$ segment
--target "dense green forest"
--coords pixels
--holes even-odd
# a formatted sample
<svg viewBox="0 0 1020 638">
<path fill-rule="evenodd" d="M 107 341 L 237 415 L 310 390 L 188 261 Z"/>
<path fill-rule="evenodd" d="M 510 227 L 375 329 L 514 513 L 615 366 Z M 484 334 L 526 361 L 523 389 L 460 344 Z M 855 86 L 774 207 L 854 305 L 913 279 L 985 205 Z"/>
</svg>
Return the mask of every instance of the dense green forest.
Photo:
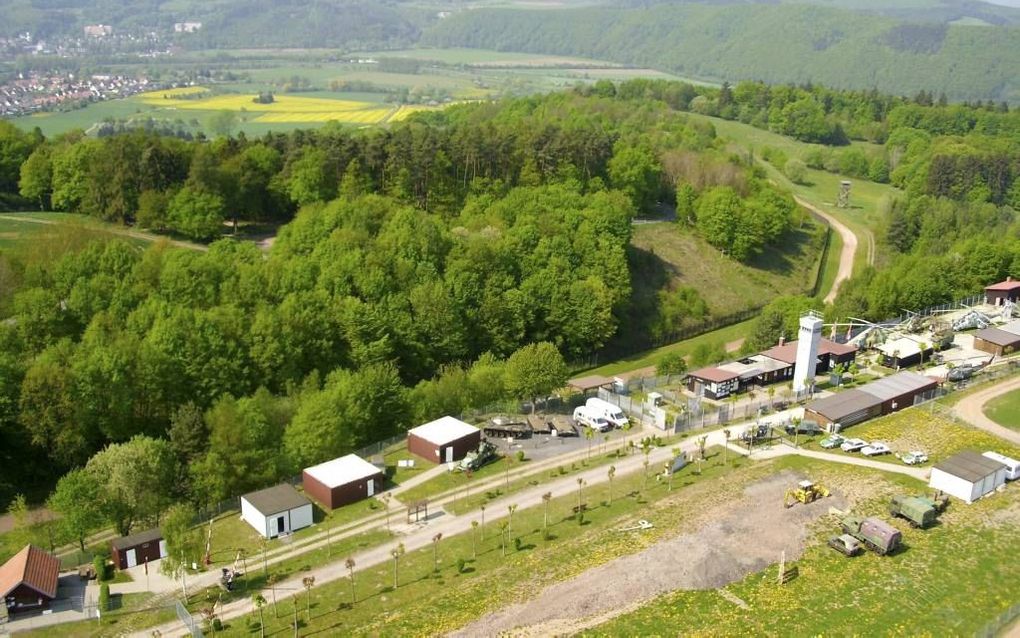
<svg viewBox="0 0 1020 638">
<path fill-rule="evenodd" d="M 836 8 L 795 4 L 729 4 L 671 3 L 646 5 L 634 8 L 534 9 L 481 9 L 457 13 L 424 33 L 421 44 L 446 47 L 468 47 L 553 54 L 577 55 L 663 69 L 682 75 L 728 81 L 759 80 L 774 84 L 812 82 L 838 88 L 875 89 L 896 94 L 913 94 L 921 90 L 942 90 L 951 100 L 978 99 L 1020 101 L 1020 82 L 1014 69 L 1020 68 L 1020 28 L 947 25 L 926 17 L 915 22 Z"/>
<path fill-rule="evenodd" d="M 752 158 L 732 153 L 710 124 L 684 116 L 685 109 L 742 120 L 792 136 L 835 144 L 807 161 L 853 165 L 901 187 L 905 196 L 889 203 L 883 233 L 891 257 L 881 270 L 866 269 L 844 285 L 830 315 L 881 318 L 950 299 L 1020 270 L 1017 211 L 1020 206 L 1020 114 L 996 104 L 948 105 L 924 91 L 909 100 L 870 93 L 744 83 L 712 90 L 675 82 L 637 80 L 619 84 L 606 81 L 557 94 L 453 107 L 386 128 L 351 130 L 335 126 L 289 134 L 187 141 L 138 131 L 96 139 L 73 133 L 50 140 L 0 122 L 0 193 L 109 220 L 168 229 L 213 241 L 207 252 L 78 237 L 0 253 L 0 433 L 3 437 L 0 492 L 6 499 L 26 485 L 52 486 L 55 476 L 78 467 L 62 481 L 52 504 L 66 513 L 76 494 L 95 494 L 102 519 L 125 531 L 182 498 L 200 506 L 272 482 L 306 465 L 358 448 L 429 418 L 504 399 L 538 397 L 566 379 L 566 361 L 586 356 L 612 339 L 633 308 L 634 278 L 646 276 L 629 245 L 635 215 L 675 213 L 678 232 L 695 233 L 734 259 L 748 260 L 784 242 L 798 217 L 791 196 L 770 183 Z M 660 331 L 705 312 L 705 300 L 685 288 L 664 296 L 645 318 Z M 787 297 L 766 308 L 750 342 L 768 346 L 799 311 L 818 302 Z M 232 219 L 284 223 L 270 251 L 223 236 Z M 99 491 L 100 478 L 124 465 L 118 486 L 152 482 L 143 501 L 130 489 Z M 866 152 L 844 144 L 850 137 L 884 142 Z"/>
<path fill-rule="evenodd" d="M 201 22 L 203 26 L 198 33 L 173 35 L 182 45 L 194 48 L 302 47 L 313 48 L 333 47 L 350 49 L 407 46 L 418 40 L 422 26 L 434 18 L 434 12 L 417 9 L 395 2 L 368 2 L 364 0 L 316 0 L 309 2 L 290 0 L 226 0 L 214 2 L 163 2 L 156 0 L 132 0 L 125 2 L 110 0 L 0 0 L 0 13 L 4 18 L 0 28 L 0 35 L 14 35 L 28 31 L 43 39 L 64 36 L 80 37 L 85 24 L 107 24 L 115 27 L 115 32 L 142 33 L 154 30 L 172 36 L 175 22 Z"/>
<path fill-rule="evenodd" d="M 740 260 L 781 241 L 794 220 L 794 202 L 741 159 L 723 153 L 711 127 L 686 121 L 662 101 L 572 92 L 489 104 L 463 105 L 385 129 L 356 130 L 332 127 L 313 132 L 191 142 L 137 131 L 94 140 L 76 133 L 49 140 L 0 124 L 2 185 L 38 202 L 114 221 L 140 223 L 214 240 L 230 218 L 286 222 L 267 255 L 251 243 L 220 238 L 205 253 L 155 245 L 143 250 L 122 240 L 94 242 L 40 256 L 41 245 L 0 255 L 0 318 L 4 459 L 0 472 L 5 494 L 76 467 L 108 467 L 102 454 L 126 454 L 121 446 L 156 446 L 155 458 L 173 467 L 145 469 L 154 476 L 176 473 L 135 518 L 149 516 L 167 501 L 182 498 L 205 504 L 272 482 L 303 467 L 397 433 L 415 422 L 504 399 L 538 396 L 564 382 L 567 360 L 588 355 L 614 336 L 631 299 L 632 279 L 628 248 L 632 218 L 640 211 L 657 211 L 681 182 L 700 218 L 683 224 Z M 685 293 L 671 304 L 667 321 L 684 321 L 685 302 L 704 312 L 704 302 Z M 106 516 L 125 530 L 130 526 L 117 502 Z M 554 372 L 535 388 L 543 368 Z"/>
</svg>

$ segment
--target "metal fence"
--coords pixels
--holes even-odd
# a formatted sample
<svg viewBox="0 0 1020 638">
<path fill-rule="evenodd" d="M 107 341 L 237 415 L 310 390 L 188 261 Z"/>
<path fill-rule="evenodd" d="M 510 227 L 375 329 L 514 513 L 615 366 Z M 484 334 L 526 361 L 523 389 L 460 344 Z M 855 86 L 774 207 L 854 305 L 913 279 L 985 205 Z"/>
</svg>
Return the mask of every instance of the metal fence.
<svg viewBox="0 0 1020 638">
<path fill-rule="evenodd" d="M 193 638 L 203 638 L 203 633 L 199 625 L 195 620 L 191 613 L 187 609 L 183 601 L 177 600 L 175 605 L 177 617 L 185 626 L 192 637 Z"/>
</svg>

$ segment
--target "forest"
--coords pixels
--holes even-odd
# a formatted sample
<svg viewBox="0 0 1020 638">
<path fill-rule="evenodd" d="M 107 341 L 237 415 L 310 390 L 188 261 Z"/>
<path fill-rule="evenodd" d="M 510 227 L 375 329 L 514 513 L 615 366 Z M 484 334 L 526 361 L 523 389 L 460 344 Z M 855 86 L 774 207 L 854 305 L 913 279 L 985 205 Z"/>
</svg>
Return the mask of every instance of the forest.
<svg viewBox="0 0 1020 638">
<path fill-rule="evenodd" d="M 422 33 L 421 45 L 448 47 L 464 47 L 581 56 L 661 69 L 683 76 L 721 81 L 760 80 L 771 84 L 811 82 L 836 88 L 873 89 L 895 94 L 913 94 L 921 90 L 943 90 L 951 100 L 980 99 L 1020 101 L 1020 84 L 1014 70 L 1020 67 L 1020 28 L 947 25 L 933 22 L 935 12 L 910 21 L 828 6 L 788 3 L 642 3 L 636 8 L 590 7 L 570 9 L 480 9 L 458 13 Z M 995 50 L 996 62 L 991 64 L 984 53 Z"/>
<path fill-rule="evenodd" d="M 124 533 L 180 499 L 201 506 L 271 483 L 311 463 L 332 458 L 437 416 L 503 400 L 537 397 L 560 386 L 571 362 L 596 351 L 617 333 L 632 301 L 635 267 L 629 245 L 634 217 L 675 213 L 676 225 L 739 261 L 781 245 L 798 215 L 791 196 L 769 182 L 754 161 L 727 148 L 709 123 L 683 115 L 686 109 L 743 120 L 793 136 L 844 144 L 850 139 L 882 140 L 865 158 L 887 164 L 886 176 L 904 195 L 889 203 L 882 235 L 891 255 L 881 269 L 867 268 L 845 284 L 830 314 L 878 318 L 943 301 L 1020 271 L 1016 211 L 1020 203 L 1018 113 L 996 104 L 949 105 L 925 92 L 910 100 L 863 92 L 745 83 L 713 90 L 675 82 L 636 80 L 620 84 L 605 81 L 556 94 L 456 106 L 384 128 L 352 130 L 333 125 L 317 131 L 189 141 L 138 131 L 96 139 L 73 133 L 50 139 L 0 123 L 0 189 L 9 203 L 31 202 L 122 223 L 168 230 L 211 242 L 206 252 L 72 237 L 59 246 L 0 252 L 0 411 L 0 497 L 9 499 L 25 484 L 48 490 L 65 473 L 49 503 L 60 512 L 90 493 L 103 508 L 97 516 Z M 772 344 L 788 320 L 816 300 L 782 297 L 766 308 L 749 343 Z M 282 224 L 270 250 L 231 238 L 234 221 Z M 705 312 L 705 301 L 684 289 L 660 302 L 675 320 Z M 115 466 L 119 487 L 148 480 L 145 500 L 128 489 L 98 489 Z M 846 153 L 846 146 L 818 147 L 828 153 Z"/>
<path fill-rule="evenodd" d="M 58 474 L 72 471 L 53 501 L 58 510 L 68 489 L 88 490 L 116 458 L 144 454 L 147 463 L 130 468 L 153 479 L 154 500 L 129 506 L 119 495 L 102 516 L 123 531 L 180 498 L 202 505 L 266 485 L 305 466 L 354 450 L 428 419 L 505 399 L 536 397 L 564 383 L 568 362 L 598 349 L 617 332 L 632 286 L 628 247 L 633 217 L 658 211 L 680 183 L 697 212 L 684 225 L 740 260 L 779 242 L 794 218 L 794 202 L 743 161 L 722 151 L 710 126 L 690 123 L 661 101 L 569 93 L 457 107 L 385 129 L 352 130 L 336 127 L 249 140 L 242 137 L 189 141 L 136 132 L 96 139 L 73 133 L 50 140 L 0 123 L 4 190 L 37 203 L 118 222 L 168 229 L 212 242 L 207 253 L 154 244 L 144 249 L 120 239 L 76 244 L 64 251 L 12 250 L 0 254 L 0 322 L 4 456 L 0 471 L 5 498 L 24 485 L 51 487 Z M 233 219 L 283 223 L 269 252 L 229 236 Z"/>
</svg>

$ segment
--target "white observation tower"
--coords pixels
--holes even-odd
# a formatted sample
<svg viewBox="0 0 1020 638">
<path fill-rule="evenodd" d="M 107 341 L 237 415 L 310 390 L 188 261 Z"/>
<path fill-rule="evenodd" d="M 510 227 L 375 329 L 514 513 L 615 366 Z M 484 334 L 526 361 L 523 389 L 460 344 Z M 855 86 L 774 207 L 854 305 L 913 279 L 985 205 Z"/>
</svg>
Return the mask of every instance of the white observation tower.
<svg viewBox="0 0 1020 638">
<path fill-rule="evenodd" d="M 812 310 L 801 316 L 799 322 L 798 342 L 792 388 L 795 393 L 800 393 L 811 388 L 816 374 L 820 339 L 824 322 L 820 313 Z"/>
</svg>

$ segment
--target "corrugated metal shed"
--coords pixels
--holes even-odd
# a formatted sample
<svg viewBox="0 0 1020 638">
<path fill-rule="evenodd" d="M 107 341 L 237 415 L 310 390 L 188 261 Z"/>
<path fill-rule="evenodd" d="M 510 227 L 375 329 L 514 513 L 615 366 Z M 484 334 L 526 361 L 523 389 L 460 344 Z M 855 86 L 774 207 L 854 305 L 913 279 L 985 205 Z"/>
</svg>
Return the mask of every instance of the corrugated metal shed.
<svg viewBox="0 0 1020 638">
<path fill-rule="evenodd" d="M 814 412 L 826 418 L 831 421 L 849 425 L 856 423 L 865 418 L 868 411 L 882 404 L 880 399 L 859 389 L 852 389 L 812 402 L 806 406 L 806 410 Z M 864 415 L 863 418 L 855 420 L 851 418 L 859 414 Z"/>
<path fill-rule="evenodd" d="M 908 371 L 904 371 L 872 382 L 862 386 L 860 390 L 883 401 L 888 401 L 904 395 L 933 388 L 938 384 L 934 379 Z"/>
<path fill-rule="evenodd" d="M 1005 467 L 1002 463 L 983 456 L 975 451 L 965 450 L 934 465 L 934 468 L 973 483 L 980 481 Z"/>
</svg>

